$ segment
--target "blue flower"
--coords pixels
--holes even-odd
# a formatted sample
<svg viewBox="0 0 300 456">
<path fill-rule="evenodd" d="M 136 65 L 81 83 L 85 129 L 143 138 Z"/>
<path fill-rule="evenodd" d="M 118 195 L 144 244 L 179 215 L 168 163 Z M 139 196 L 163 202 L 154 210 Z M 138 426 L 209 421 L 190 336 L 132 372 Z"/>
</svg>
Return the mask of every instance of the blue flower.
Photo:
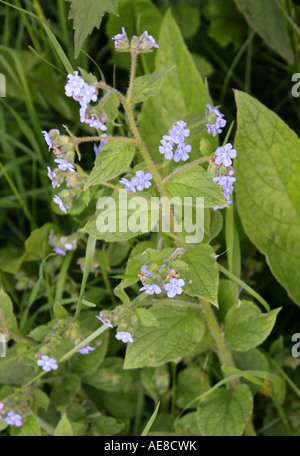
<svg viewBox="0 0 300 456">
<path fill-rule="evenodd" d="M 160 141 L 162 145 L 163 146 L 159 146 L 159 152 L 164 155 L 165 155 L 165 158 L 169 160 L 173 158 L 173 148 L 174 144 L 172 141 L 168 141 L 165 139 L 163 139 Z"/>
<path fill-rule="evenodd" d="M 19 414 L 15 414 L 15 413 L 11 411 L 7 413 L 7 417 L 4 419 L 8 425 L 14 425 L 18 427 L 22 426 L 23 422 L 22 423 L 22 418 Z"/>
<path fill-rule="evenodd" d="M 44 371 L 48 372 L 51 370 L 57 370 L 58 368 L 57 362 L 56 360 L 45 355 L 42 355 L 40 359 L 37 361 L 37 365 L 41 367 Z"/>
<path fill-rule="evenodd" d="M 147 31 L 144 31 L 140 38 L 141 45 L 142 49 L 147 50 L 149 51 L 152 47 L 157 48 L 159 48 L 159 45 L 158 45 L 153 37 L 154 36 L 149 35 Z"/>
<path fill-rule="evenodd" d="M 146 173 L 145 175 L 144 171 L 140 171 L 142 170 L 136 172 L 136 177 L 133 177 L 131 181 L 133 185 L 137 188 L 138 191 L 142 191 L 144 188 L 148 189 L 151 185 L 150 179 L 151 181 L 152 177 L 152 174 L 150 173 Z"/>
<path fill-rule="evenodd" d="M 95 350 L 95 348 L 91 347 L 88 345 L 78 350 L 79 353 L 83 354 L 87 354 L 91 351 Z"/>
<path fill-rule="evenodd" d="M 148 271 L 148 267 L 147 265 L 143 265 L 141 268 L 142 273 L 143 273 L 150 277 L 153 275 L 153 271 Z"/>
<path fill-rule="evenodd" d="M 161 288 L 157 285 L 153 284 L 149 284 L 147 285 L 146 285 L 141 288 L 140 287 L 140 291 L 145 291 L 145 294 L 152 295 L 155 293 L 156 294 L 160 294 L 161 292 Z"/>
<path fill-rule="evenodd" d="M 73 165 L 66 160 L 64 159 L 55 159 L 54 162 L 58 163 L 58 168 L 63 171 L 65 171 L 67 170 L 71 172 L 75 172 L 75 169 Z"/>
<path fill-rule="evenodd" d="M 86 83 L 82 77 L 78 75 L 78 71 L 75 71 L 74 74 L 68 74 L 67 79 L 68 77 L 68 81 L 65 87 L 65 92 L 68 97 L 73 97 L 73 99 L 79 102 L 82 106 L 86 105 L 91 101 L 96 101 L 97 99 L 96 91 L 95 87 Z"/>
<path fill-rule="evenodd" d="M 219 184 L 219 185 L 223 186 L 227 184 L 228 183 L 233 184 L 236 180 L 236 178 L 228 175 L 229 176 L 221 175 L 223 176 L 214 177 L 213 180 L 214 182 L 218 182 Z"/>
<path fill-rule="evenodd" d="M 236 151 L 230 143 L 225 144 L 227 145 L 218 148 L 215 153 L 216 157 L 215 162 L 218 165 L 224 164 L 225 168 L 232 165 L 232 159 L 236 158 L 237 153 Z"/>
<path fill-rule="evenodd" d="M 54 171 L 52 172 L 50 168 L 50 167 L 47 166 L 47 170 L 48 172 L 47 174 L 48 176 L 51 181 L 53 188 L 58 187 L 59 187 L 59 183 L 54 179 L 58 176 L 57 175 Z"/>
<path fill-rule="evenodd" d="M 185 141 L 185 137 L 188 137 L 190 133 L 190 130 L 185 128 L 187 125 L 184 121 L 180 120 L 175 123 L 169 133 L 170 138 L 174 143 L 179 144 L 184 142 Z"/>
<path fill-rule="evenodd" d="M 209 133 L 212 133 L 214 137 L 218 134 L 222 133 L 222 128 L 226 125 L 227 121 L 223 118 L 224 116 L 217 108 L 213 108 L 210 104 L 206 104 L 207 107 L 211 113 L 217 116 L 215 123 L 211 124 L 206 124 Z"/>
<path fill-rule="evenodd" d="M 91 128 L 100 129 L 105 132 L 107 129 L 106 125 L 103 123 L 95 113 L 91 114 L 87 114 L 87 105 L 82 105 L 79 111 L 80 115 L 80 121 L 89 125 Z"/>
<path fill-rule="evenodd" d="M 54 249 L 55 253 L 59 254 L 60 255 L 65 256 L 66 254 L 66 253 L 63 249 L 59 247 L 55 247 Z"/>
<path fill-rule="evenodd" d="M 67 213 L 67 211 L 64 205 L 62 200 L 61 199 L 58 195 L 54 195 L 53 200 L 55 204 L 58 204 L 60 209 L 65 213 Z"/>
<path fill-rule="evenodd" d="M 229 206 L 232 202 L 229 196 L 233 193 L 234 189 L 233 184 L 236 180 L 236 179 L 237 178 L 233 177 L 234 171 L 234 170 L 229 170 L 229 175 L 225 176 L 225 175 L 214 177 L 212 181 L 217 182 L 223 187 L 223 193 L 226 200 Z M 219 209 L 223 209 L 226 207 L 224 206 L 222 207 L 215 207 L 212 209 L 216 210 Z"/>
<path fill-rule="evenodd" d="M 69 250 L 73 250 L 74 247 L 72 243 L 70 242 L 68 242 L 64 244 L 65 249 L 71 251 Z"/>
<path fill-rule="evenodd" d="M 113 328 L 113 326 L 108 319 L 103 317 L 102 312 L 100 312 L 99 316 L 96 316 L 96 318 L 100 320 L 103 324 L 111 328 Z"/>
<path fill-rule="evenodd" d="M 177 147 L 174 157 L 174 161 L 177 162 L 181 161 L 179 160 L 185 161 L 189 159 L 189 157 L 188 153 L 190 153 L 192 149 L 191 145 L 187 145 L 184 143 L 180 143 Z"/>
<path fill-rule="evenodd" d="M 125 189 L 134 193 L 136 193 L 136 190 L 134 184 L 133 185 L 132 181 L 129 181 L 125 178 L 121 178 L 118 182 L 124 185 L 125 185 Z"/>
<path fill-rule="evenodd" d="M 133 339 L 131 334 L 128 332 L 119 331 L 116 335 L 116 339 L 120 340 L 125 343 L 129 342 L 132 343 L 133 343 Z"/>
<path fill-rule="evenodd" d="M 49 150 L 53 147 L 51 139 L 48 132 L 44 130 L 45 131 L 41 131 L 41 132 L 43 135 L 48 146 L 48 150 L 51 151 Z"/>
<path fill-rule="evenodd" d="M 128 49 L 129 47 L 129 43 L 127 35 L 124 27 L 122 27 L 122 33 L 117 34 L 111 38 L 114 40 L 115 49 L 117 50 L 121 50 Z"/>
<path fill-rule="evenodd" d="M 182 289 L 181 287 L 185 285 L 185 284 L 184 280 L 174 278 L 170 280 L 170 283 L 168 283 L 165 285 L 165 289 L 167 292 L 168 297 L 172 298 L 176 296 L 174 295 L 178 295 L 182 294 Z"/>
</svg>

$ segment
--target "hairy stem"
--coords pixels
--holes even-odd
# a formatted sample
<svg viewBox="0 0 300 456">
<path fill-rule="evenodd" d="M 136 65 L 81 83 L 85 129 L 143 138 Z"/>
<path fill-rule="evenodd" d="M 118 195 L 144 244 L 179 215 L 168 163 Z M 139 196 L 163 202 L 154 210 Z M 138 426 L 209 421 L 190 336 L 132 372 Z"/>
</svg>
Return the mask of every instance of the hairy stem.
<svg viewBox="0 0 300 456">
<path fill-rule="evenodd" d="M 233 359 L 230 350 L 227 346 L 222 332 L 220 328 L 219 324 L 210 304 L 206 301 L 204 299 L 200 299 L 202 306 L 207 325 L 215 341 L 217 348 L 217 354 L 221 363 L 227 366 L 231 367 L 235 367 Z M 256 434 L 252 424 L 251 419 L 249 419 L 245 426 L 244 433 L 248 436 L 255 436 Z M 239 379 L 234 379 L 228 384 L 233 388 L 237 387 L 240 383 Z M 225 374 L 228 376 L 230 374 Z"/>
</svg>

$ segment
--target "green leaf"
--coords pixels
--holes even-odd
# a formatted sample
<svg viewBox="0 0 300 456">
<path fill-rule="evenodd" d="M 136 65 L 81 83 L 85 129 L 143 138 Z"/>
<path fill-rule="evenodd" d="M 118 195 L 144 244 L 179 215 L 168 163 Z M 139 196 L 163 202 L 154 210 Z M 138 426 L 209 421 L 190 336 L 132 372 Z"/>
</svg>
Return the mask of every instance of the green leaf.
<svg viewBox="0 0 300 456">
<path fill-rule="evenodd" d="M 45 410 L 47 410 L 49 405 L 49 398 L 45 392 L 38 388 L 37 387 L 34 391 L 34 393 L 35 405 L 44 409 Z"/>
<path fill-rule="evenodd" d="M 129 196 L 126 191 L 121 190 L 120 192 L 113 192 L 111 197 L 101 198 L 101 209 L 99 206 L 95 214 L 80 231 L 87 232 L 97 239 L 101 239 L 110 242 L 121 241 L 130 239 L 140 234 L 149 232 L 156 226 L 159 216 L 158 205 L 140 196 Z"/>
<path fill-rule="evenodd" d="M 157 319 L 153 314 L 152 312 L 146 309 L 142 308 L 139 308 L 135 309 L 135 312 L 138 317 L 139 323 L 143 326 L 152 327 L 159 326 L 159 323 Z"/>
<path fill-rule="evenodd" d="M 192 296 L 197 296 L 207 300 L 218 307 L 218 302 L 217 298 L 218 292 L 219 277 L 214 252 L 211 246 L 205 244 L 201 244 L 184 254 L 181 258 L 183 262 L 186 262 L 189 268 L 180 275 L 185 281 L 185 286 L 183 287 L 183 291 Z"/>
<path fill-rule="evenodd" d="M 283 10 L 278 1 L 270 0 L 263 2 L 260 0 L 235 0 L 236 5 L 243 14 L 247 22 L 253 29 L 264 41 L 264 42 L 292 65 L 294 62 L 294 58 Z"/>
<path fill-rule="evenodd" d="M 130 299 L 124 290 L 124 282 L 122 281 L 113 289 L 114 293 L 124 304 L 129 305 L 130 303 Z"/>
<path fill-rule="evenodd" d="M 257 349 L 255 348 L 248 351 L 240 352 L 233 352 L 232 354 L 235 366 L 242 371 L 255 370 L 263 371 L 268 372 L 269 368 L 268 362 L 265 356 Z M 247 380 L 244 380 L 249 387 L 253 395 L 260 390 L 260 386 L 256 385 L 252 382 Z"/>
<path fill-rule="evenodd" d="M 79 390 L 81 385 L 80 379 L 76 374 L 71 374 L 63 378 L 62 382 L 55 386 L 52 390 L 51 394 L 51 398 L 54 402 L 57 407 L 64 407 L 68 405 L 72 402 L 74 397 Z"/>
<path fill-rule="evenodd" d="M 261 104 L 257 100 L 242 92 L 235 91 L 238 110 L 238 130 L 235 142 L 238 156 L 235 160 L 236 190 L 239 212 L 245 232 L 261 252 L 265 254 L 272 272 L 277 279 L 287 290 L 290 296 L 296 303 L 300 305 L 300 283 L 299 278 L 300 258 L 300 141 L 296 134 L 274 113 Z"/>
<path fill-rule="evenodd" d="M 17 320 L 14 314 L 13 309 L 13 305 L 10 297 L 6 294 L 2 288 L 0 288 L 0 327 L 1 333 L 4 329 L 6 334 L 7 331 L 9 336 L 13 335 L 18 333 L 18 327 Z M 6 340 L 8 340 L 7 333 L 6 335 Z"/>
<path fill-rule="evenodd" d="M 41 227 L 32 231 L 30 235 L 25 242 L 25 252 L 24 256 L 23 261 L 33 261 L 40 260 L 44 259 L 51 250 L 51 248 L 48 243 L 50 231 L 52 229 L 56 229 L 56 226 L 50 223 L 46 223 Z"/>
<path fill-rule="evenodd" d="M 63 415 L 54 431 L 54 436 L 73 436 L 73 432 L 72 427 L 65 413 Z"/>
<path fill-rule="evenodd" d="M 259 345 L 268 337 L 272 330 L 276 320 L 277 315 L 282 308 L 275 309 L 267 313 L 262 313 L 256 305 L 248 301 L 243 301 L 239 307 L 232 307 L 227 314 L 225 322 L 225 339 L 230 349 L 240 351 L 247 351 Z"/>
<path fill-rule="evenodd" d="M 100 431 L 101 436 L 112 436 L 116 434 L 118 434 L 122 431 L 124 427 L 124 423 L 119 423 L 114 417 L 102 416 L 101 415 L 94 423 L 95 427 Z"/>
<path fill-rule="evenodd" d="M 27 418 L 26 419 L 21 428 L 21 431 L 19 435 L 26 436 L 41 436 L 41 430 L 38 421 L 36 417 L 32 415 Z"/>
<path fill-rule="evenodd" d="M 147 366 L 160 366 L 174 359 L 180 358 L 190 353 L 201 339 L 205 331 L 205 327 L 200 310 L 188 308 L 187 309 L 164 306 L 156 306 L 149 310 L 159 322 L 159 327 L 147 327 L 137 324 L 133 338 L 134 342 L 127 346 L 124 365 L 124 369 L 132 369 Z"/>
<path fill-rule="evenodd" d="M 200 368 L 196 366 L 190 366 L 185 369 L 179 373 L 177 382 L 176 391 L 176 405 L 181 409 L 188 407 L 188 403 L 189 404 L 200 395 L 208 390 L 209 386 L 207 381 L 204 376 L 204 372 Z M 195 408 L 195 402 L 192 406 L 192 408 Z"/>
<path fill-rule="evenodd" d="M 155 71 L 158 72 L 170 66 L 176 65 L 176 68 L 168 73 L 164 84 L 157 96 L 148 100 L 143 104 L 140 123 L 141 133 L 152 156 L 156 161 L 161 162 L 163 158 L 158 149 L 162 136 L 166 134 L 171 127 L 173 122 L 180 120 L 187 114 L 192 113 L 204 112 L 206 103 L 212 103 L 207 89 L 198 71 L 192 56 L 191 56 L 183 39 L 179 28 L 171 14 L 171 10 L 168 10 L 164 16 L 160 31 L 158 42 L 161 48 L 156 52 Z M 212 142 L 214 150 L 217 147 L 219 139 L 210 137 L 207 133 L 203 134 Z M 198 142 L 192 143 L 193 148 L 191 157 L 198 157 Z M 167 121 L 163 113 L 166 111 L 171 114 L 172 121 Z"/>
<path fill-rule="evenodd" d="M 71 2 L 69 14 L 69 19 L 73 19 L 73 27 L 75 30 L 74 38 L 75 50 L 75 57 L 76 59 L 86 38 L 92 31 L 95 27 L 99 28 L 103 17 L 106 12 L 118 15 L 117 0 L 67 0 Z"/>
<path fill-rule="evenodd" d="M 218 295 L 219 310 L 218 317 L 220 321 L 224 321 L 227 313 L 231 307 L 238 304 L 239 292 L 239 286 L 231 280 L 224 279 L 220 279 Z"/>
<path fill-rule="evenodd" d="M 144 241 L 136 245 L 132 250 L 126 265 L 125 277 L 124 282 L 124 286 L 125 288 L 139 281 L 138 275 L 141 271 L 141 267 L 145 264 L 145 260 L 140 254 L 144 252 L 148 247 L 155 247 L 153 241 Z"/>
<path fill-rule="evenodd" d="M 0 269 L 5 272 L 12 274 L 16 274 L 20 268 L 23 261 L 24 253 L 24 251 L 16 248 L 12 246 L 10 246 L 0 250 Z"/>
<path fill-rule="evenodd" d="M 247 385 L 241 385 L 233 390 L 227 390 L 224 388 L 220 388 L 209 395 L 207 399 L 202 402 L 198 407 L 197 412 L 197 422 L 202 436 L 241 436 L 243 432 L 245 424 L 250 417 L 253 407 L 253 397 Z"/>
<path fill-rule="evenodd" d="M 115 178 L 127 170 L 133 158 L 134 154 L 135 146 L 130 143 L 122 141 L 112 141 L 105 145 L 96 159 L 94 167 L 87 181 L 86 188 L 92 185 L 97 185 L 106 182 Z"/>
<path fill-rule="evenodd" d="M 147 436 L 156 417 L 160 406 L 160 402 L 159 401 L 152 415 L 148 421 L 146 425 L 141 434 L 141 436 Z"/>
<path fill-rule="evenodd" d="M 197 198 L 195 197 L 204 198 L 204 207 L 207 208 L 217 206 L 227 206 L 220 185 L 216 185 L 200 165 L 196 165 L 175 175 L 166 180 L 165 187 L 166 193 L 169 198 L 180 196 L 180 198 L 188 197 Z"/>
<path fill-rule="evenodd" d="M 66 309 L 57 301 L 55 301 L 53 308 L 54 316 L 57 318 L 62 319 L 67 317 L 68 315 L 68 313 Z"/>
<path fill-rule="evenodd" d="M 102 363 L 105 357 L 107 351 L 108 345 L 108 340 L 109 332 L 105 331 L 101 336 L 97 338 L 97 344 L 95 350 L 91 352 L 87 355 L 81 355 L 79 352 L 74 363 L 74 372 L 81 375 L 82 377 L 94 374 Z"/>
<path fill-rule="evenodd" d="M 173 66 L 156 73 L 147 74 L 143 76 L 137 77 L 134 82 L 131 100 L 132 103 L 137 103 L 142 102 L 146 100 L 150 97 L 154 96 L 158 93 L 162 86 L 164 82 L 169 71 L 176 67 Z"/>
</svg>

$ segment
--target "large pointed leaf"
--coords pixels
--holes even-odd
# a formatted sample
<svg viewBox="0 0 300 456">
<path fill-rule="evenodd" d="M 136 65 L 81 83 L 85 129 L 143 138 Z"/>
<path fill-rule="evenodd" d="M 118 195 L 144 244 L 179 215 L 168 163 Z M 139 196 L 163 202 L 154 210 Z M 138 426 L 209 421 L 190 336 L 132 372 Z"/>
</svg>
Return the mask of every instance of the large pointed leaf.
<svg viewBox="0 0 300 456">
<path fill-rule="evenodd" d="M 95 27 L 99 28 L 104 14 L 106 12 L 118 15 L 117 0 L 69 0 L 71 4 L 69 15 L 69 19 L 73 19 L 73 26 L 75 30 L 74 40 L 75 44 L 75 57 L 77 57 L 86 38 L 92 31 Z"/>
<path fill-rule="evenodd" d="M 238 202 L 238 208 L 244 228 L 250 239 L 265 255 L 272 272 L 278 280 L 287 290 L 290 296 L 296 303 L 300 304 L 300 147 L 300 141 L 296 134 L 274 113 L 250 96 L 237 90 L 236 99 L 238 110 L 238 130 L 235 143 L 237 154 L 235 161 L 236 175 L 236 190 Z"/>
</svg>

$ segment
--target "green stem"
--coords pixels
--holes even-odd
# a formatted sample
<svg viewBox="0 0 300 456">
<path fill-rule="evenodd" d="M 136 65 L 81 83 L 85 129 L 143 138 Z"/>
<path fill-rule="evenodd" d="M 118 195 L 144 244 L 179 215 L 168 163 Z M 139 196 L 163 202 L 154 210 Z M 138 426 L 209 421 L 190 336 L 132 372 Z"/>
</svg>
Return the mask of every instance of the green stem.
<svg viewBox="0 0 300 456">
<path fill-rule="evenodd" d="M 79 137 L 75 138 L 75 144 L 79 144 L 83 142 L 94 142 L 103 140 L 114 141 L 121 141 L 131 143 L 135 143 L 137 142 L 133 139 L 120 136 L 102 136 Z"/>
<path fill-rule="evenodd" d="M 208 302 L 203 299 L 201 299 L 202 306 L 204 313 L 205 318 L 209 329 L 215 341 L 217 348 L 217 353 L 220 360 L 223 365 L 230 367 L 235 367 L 230 351 L 227 346 L 223 335 L 220 328 L 216 317 L 213 311 L 211 306 Z M 237 380 L 233 380 L 231 387 L 237 386 L 238 383 Z"/>
<path fill-rule="evenodd" d="M 230 351 L 226 344 L 223 334 L 220 328 L 219 324 L 210 304 L 206 301 L 204 299 L 200 299 L 202 306 L 207 325 L 215 341 L 217 348 L 217 354 L 220 360 L 220 362 L 226 366 L 235 367 L 233 359 Z M 250 436 L 256 436 L 251 420 L 249 419 L 245 426 L 245 435 Z M 240 383 L 239 379 L 235 378 L 237 379 L 232 379 L 228 384 L 233 388 L 237 387 Z M 230 374 L 225 374 L 228 376 Z"/>
<path fill-rule="evenodd" d="M 99 87 L 105 90 L 108 90 L 116 94 L 123 106 L 126 114 L 137 145 L 156 183 L 160 193 L 163 198 L 163 203 L 165 207 L 165 211 L 168 216 L 169 214 L 170 226 L 171 230 L 174 234 L 178 235 L 175 226 L 175 222 L 171 210 L 171 206 L 168 198 L 165 192 L 162 180 L 150 156 L 137 127 L 132 109 L 130 105 L 127 100 L 122 93 L 106 84 L 101 82 L 95 84 L 95 86 Z M 182 244 L 177 240 L 177 245 L 182 248 Z"/>
<path fill-rule="evenodd" d="M 130 77 L 129 86 L 127 94 L 127 102 L 130 106 L 132 93 L 133 88 L 136 71 L 137 55 L 137 51 L 136 49 L 132 49 L 131 52 L 131 64 Z"/>
</svg>

